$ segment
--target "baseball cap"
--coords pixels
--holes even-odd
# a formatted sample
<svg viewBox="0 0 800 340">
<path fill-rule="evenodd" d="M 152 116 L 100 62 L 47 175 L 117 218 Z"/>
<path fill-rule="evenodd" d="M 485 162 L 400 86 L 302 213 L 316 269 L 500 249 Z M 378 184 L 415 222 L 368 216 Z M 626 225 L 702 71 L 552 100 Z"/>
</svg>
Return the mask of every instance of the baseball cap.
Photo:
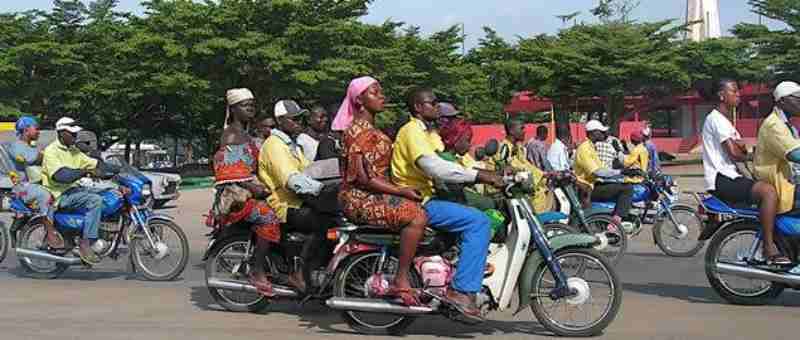
<svg viewBox="0 0 800 340">
<path fill-rule="evenodd" d="M 291 100 L 280 100 L 275 104 L 274 109 L 274 116 L 277 118 L 286 116 L 287 117 L 295 117 L 304 115 L 308 113 L 309 111 L 300 107 L 295 101 Z"/>
<path fill-rule="evenodd" d="M 444 102 L 440 102 L 438 105 L 439 112 L 441 117 L 452 117 L 457 115 L 460 113 L 452 104 Z"/>
<path fill-rule="evenodd" d="M 784 81 L 777 85 L 773 94 L 776 102 L 784 97 L 800 93 L 800 86 L 796 82 L 790 81 Z"/>
<path fill-rule="evenodd" d="M 60 131 L 64 130 L 68 131 L 72 133 L 77 133 L 83 129 L 75 123 L 77 122 L 73 119 L 68 117 L 61 117 L 56 123 L 56 131 Z"/>
<path fill-rule="evenodd" d="M 609 128 L 597 120 L 589 120 L 585 126 L 586 131 L 593 131 L 598 130 L 604 132 L 608 131 Z"/>
</svg>

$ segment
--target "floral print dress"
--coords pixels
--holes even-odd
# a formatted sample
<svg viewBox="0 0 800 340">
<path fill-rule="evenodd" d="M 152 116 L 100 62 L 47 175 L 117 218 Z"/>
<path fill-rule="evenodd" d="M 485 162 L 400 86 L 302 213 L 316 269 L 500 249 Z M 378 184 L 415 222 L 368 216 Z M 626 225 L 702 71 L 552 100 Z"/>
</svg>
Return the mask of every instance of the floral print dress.
<svg viewBox="0 0 800 340">
<path fill-rule="evenodd" d="M 424 216 L 425 212 L 420 203 L 398 196 L 372 192 L 357 183 L 358 173 L 358 167 L 363 166 L 369 178 L 380 178 L 389 183 L 390 166 L 392 154 L 392 141 L 384 133 L 377 129 L 368 121 L 357 118 L 345 132 L 343 137 L 345 161 L 343 167 L 344 179 L 339 197 L 340 203 L 347 218 L 356 224 L 366 224 L 384 227 L 397 232 L 419 216 Z M 364 164 L 358 164 L 358 159 L 352 156 L 360 154 Z"/>
</svg>

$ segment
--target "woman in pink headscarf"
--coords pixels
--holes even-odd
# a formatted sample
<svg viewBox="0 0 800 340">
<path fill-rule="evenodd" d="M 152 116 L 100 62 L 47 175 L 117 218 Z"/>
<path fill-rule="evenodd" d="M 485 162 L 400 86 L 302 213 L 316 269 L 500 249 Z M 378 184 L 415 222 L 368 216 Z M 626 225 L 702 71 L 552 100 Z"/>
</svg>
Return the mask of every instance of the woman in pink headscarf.
<svg viewBox="0 0 800 340">
<path fill-rule="evenodd" d="M 421 205 L 422 195 L 407 187 L 399 187 L 390 181 L 389 172 L 392 155 L 392 140 L 374 126 L 375 115 L 383 111 L 385 98 L 379 83 L 370 77 L 356 79 L 352 82 L 335 122 L 346 120 L 347 128 L 343 136 L 345 160 L 342 171 L 344 178 L 339 195 L 339 202 L 346 217 L 355 223 L 380 226 L 390 230 L 400 232 L 401 238 L 397 273 L 387 295 L 398 297 L 407 305 L 414 305 L 418 303 L 417 297 L 418 293 L 411 288 L 409 277 L 409 269 L 419 241 L 423 235 L 427 220 L 427 215 Z M 370 81 L 370 85 L 363 88 Z"/>
<path fill-rule="evenodd" d="M 367 76 L 354 79 L 349 84 L 346 96 L 342 103 L 332 124 L 332 130 L 337 131 L 343 131 L 350 127 L 355 115 L 360 109 L 361 105 L 357 102 L 359 96 L 363 93 L 371 86 L 378 83 L 377 79 Z"/>
</svg>

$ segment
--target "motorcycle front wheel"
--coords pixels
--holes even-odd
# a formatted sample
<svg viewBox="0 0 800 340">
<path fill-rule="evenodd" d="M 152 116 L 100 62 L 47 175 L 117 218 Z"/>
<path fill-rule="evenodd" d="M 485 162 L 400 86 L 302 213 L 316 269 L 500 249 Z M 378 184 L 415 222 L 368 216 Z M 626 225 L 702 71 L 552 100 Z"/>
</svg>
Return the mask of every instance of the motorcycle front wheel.
<svg viewBox="0 0 800 340">
<path fill-rule="evenodd" d="M 163 220 L 150 221 L 147 226 L 153 239 L 154 247 L 141 229 L 132 236 L 130 248 L 133 262 L 137 269 L 147 280 L 156 281 L 170 281 L 182 274 L 188 262 L 189 256 L 189 245 L 186 235 L 178 225 L 172 222 Z"/>
<path fill-rule="evenodd" d="M 567 284 L 571 291 L 570 295 L 555 300 L 550 297 L 550 293 L 555 287 L 555 279 L 545 263 L 541 264 L 533 277 L 531 308 L 538 321 L 548 330 L 559 336 L 576 337 L 594 336 L 603 332 L 617 316 L 622 302 L 622 286 L 619 278 L 608 258 L 591 249 L 566 249 L 558 251 L 554 254 L 553 260 L 558 261 L 567 280 Z"/>
<path fill-rule="evenodd" d="M 673 257 L 691 257 L 697 254 L 705 245 L 705 241 L 699 240 L 699 236 L 702 230 L 703 224 L 703 220 L 697 213 L 696 209 L 686 206 L 676 206 L 671 208 L 671 212 L 677 224 L 677 226 L 666 213 L 658 219 L 658 221 L 653 227 L 653 237 L 658 247 L 666 254 Z"/>
</svg>

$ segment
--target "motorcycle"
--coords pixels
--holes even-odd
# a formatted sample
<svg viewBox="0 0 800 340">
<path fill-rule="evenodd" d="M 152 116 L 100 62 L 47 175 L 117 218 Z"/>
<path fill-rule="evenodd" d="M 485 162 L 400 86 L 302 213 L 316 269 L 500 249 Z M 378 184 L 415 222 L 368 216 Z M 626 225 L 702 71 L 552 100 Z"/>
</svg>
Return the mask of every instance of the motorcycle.
<svg viewBox="0 0 800 340">
<path fill-rule="evenodd" d="M 548 239 L 529 202 L 529 191 L 520 190 L 531 175 L 519 175 L 503 190 L 505 210 L 510 222 L 505 229 L 493 238 L 488 259 L 489 268 L 483 281 L 484 285 L 477 300 L 484 316 L 490 311 L 502 311 L 508 309 L 516 286 L 520 304 L 517 313 L 530 306 L 535 316 L 546 329 L 560 336 L 591 336 L 601 332 L 616 318 L 622 299 L 622 287 L 616 271 L 607 258 L 592 249 L 603 247 L 604 241 L 598 236 L 586 234 L 561 234 Z M 459 256 L 457 235 L 427 230 L 412 266 L 411 284 L 422 292 L 422 306 L 406 306 L 384 295 L 397 269 L 396 247 L 400 235 L 357 227 L 350 230 L 342 230 L 330 267 L 336 267 L 339 262 L 343 263 L 338 271 L 333 289 L 334 297 L 325 302 L 330 308 L 341 311 L 344 319 L 352 329 L 365 334 L 401 334 L 417 317 L 437 314 L 458 320 L 461 314 L 444 297 L 451 282 L 455 265 Z M 567 311 L 572 308 L 579 310 L 581 315 L 590 315 L 589 304 L 595 306 L 599 312 L 597 317 L 587 317 L 585 321 L 565 320 L 575 316 Z M 594 278 L 586 278 L 588 273 L 597 273 Z M 596 296 L 592 292 L 603 291 Z"/>
<path fill-rule="evenodd" d="M 232 312 L 259 312 L 264 310 L 273 299 L 307 300 L 328 298 L 334 271 L 323 268 L 313 268 L 310 272 L 310 277 L 306 277 L 306 282 L 310 282 L 311 293 L 304 296 L 289 286 L 288 281 L 289 273 L 298 266 L 297 258 L 303 245 L 308 236 L 298 232 L 287 232 L 282 229 L 282 233 L 280 243 L 272 246 L 266 260 L 265 271 L 271 280 L 275 297 L 271 299 L 260 294 L 255 287 L 247 281 L 252 269 L 255 244 L 255 234 L 251 232 L 249 223 L 242 222 L 222 227 L 215 222 L 211 222 L 213 229 L 208 235 L 209 241 L 204 257 L 206 285 L 212 298 L 223 308 Z M 326 255 L 322 262 L 327 263 L 332 256 L 332 252 L 323 250 Z M 330 237 L 335 233 L 329 233 L 326 248 L 332 247 Z"/>
<path fill-rule="evenodd" d="M 189 258 L 189 247 L 187 238 L 183 231 L 169 216 L 153 212 L 148 201 L 153 199 L 149 180 L 131 173 L 122 172 L 110 178 L 118 187 L 97 190 L 103 201 L 99 237 L 92 247 L 99 257 L 117 260 L 127 251 L 134 271 L 153 281 L 167 281 L 175 279 L 184 271 Z M 36 214 L 19 199 L 13 198 L 10 207 L 14 215 L 9 235 L 19 237 L 14 242 L 16 255 L 26 275 L 34 278 L 47 279 L 57 278 L 71 266 L 82 265 L 89 267 L 79 256 L 77 247 L 85 222 L 85 212 L 58 210 L 53 215 L 55 227 L 65 242 L 64 249 L 56 249 L 49 247 L 46 241 L 46 233 L 45 216 Z"/>
<path fill-rule="evenodd" d="M 633 185 L 632 209 L 629 214 L 633 221 L 622 222 L 632 224 L 629 235 L 635 236 L 640 233 L 644 224 L 653 224 L 652 233 L 654 241 L 659 248 L 667 255 L 675 257 L 691 257 L 697 254 L 704 246 L 704 241 L 698 241 L 696 236 L 691 236 L 690 233 L 699 234 L 702 226 L 702 221 L 698 215 L 696 209 L 688 205 L 678 203 L 679 190 L 671 176 L 660 173 L 642 173 L 638 174 L 645 178 L 642 183 Z M 571 221 L 576 221 L 579 225 L 583 223 L 581 219 L 590 219 L 603 218 L 610 221 L 611 214 L 615 206 L 615 202 L 605 202 L 593 201 L 591 208 L 584 211 L 576 210 Z M 573 206 L 581 206 L 574 188 L 574 181 L 562 181 L 553 185 L 557 197 L 566 197 L 559 200 L 562 210 L 571 211 Z M 622 240 L 620 252 L 613 262 L 618 263 L 627 245 L 627 241 Z M 565 215 L 550 215 L 549 222 L 555 219 L 565 218 Z M 581 218 L 582 213 L 585 217 Z"/>
<path fill-rule="evenodd" d="M 757 207 L 733 207 L 712 195 L 704 193 L 694 193 L 700 207 L 699 215 L 705 217 L 705 225 L 699 240 L 710 240 L 705 259 L 705 269 L 710 285 L 722 298 L 731 303 L 745 305 L 760 305 L 768 303 L 776 298 L 787 288 L 800 289 L 800 273 L 795 266 L 799 265 L 798 256 L 800 249 L 800 216 L 795 212 L 778 215 L 775 222 L 775 242 L 781 253 L 792 259 L 792 266 L 786 267 L 768 266 L 762 252 L 762 230 L 759 220 L 759 211 Z"/>
</svg>

